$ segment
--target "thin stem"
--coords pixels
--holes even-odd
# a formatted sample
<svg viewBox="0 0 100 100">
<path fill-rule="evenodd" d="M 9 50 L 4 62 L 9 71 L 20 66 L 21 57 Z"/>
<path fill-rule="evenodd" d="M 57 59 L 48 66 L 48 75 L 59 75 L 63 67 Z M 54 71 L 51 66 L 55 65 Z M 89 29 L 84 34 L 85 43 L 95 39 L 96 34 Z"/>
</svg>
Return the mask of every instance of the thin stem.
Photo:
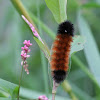
<svg viewBox="0 0 100 100">
<path fill-rule="evenodd" d="M 11 0 L 12 4 L 13 4 L 20 15 L 23 15 L 27 18 L 25 19 L 29 19 L 28 20 L 35 28 L 37 31 L 37 27 L 36 29 L 35 25 L 29 15 L 27 11 L 23 5 L 20 0 Z"/>
<path fill-rule="evenodd" d="M 68 93 L 72 100 L 78 100 L 78 99 L 74 93 L 73 92 L 70 85 L 66 79 L 62 84 L 63 89 Z"/>
<path fill-rule="evenodd" d="M 23 66 L 22 65 L 21 75 L 19 81 L 19 87 L 18 92 L 18 96 L 17 100 L 19 100 L 19 98 L 20 88 L 22 77 L 23 70 Z"/>
<path fill-rule="evenodd" d="M 55 100 L 55 94 L 56 96 L 57 87 L 60 85 L 58 84 L 53 80 L 53 84 L 52 95 L 52 100 Z"/>
</svg>

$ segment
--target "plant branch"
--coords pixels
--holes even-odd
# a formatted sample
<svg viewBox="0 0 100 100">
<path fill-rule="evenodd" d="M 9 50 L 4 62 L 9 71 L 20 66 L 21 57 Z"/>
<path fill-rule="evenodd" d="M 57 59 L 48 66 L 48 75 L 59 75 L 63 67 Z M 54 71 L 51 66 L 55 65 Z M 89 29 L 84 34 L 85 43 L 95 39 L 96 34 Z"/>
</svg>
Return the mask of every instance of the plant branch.
<svg viewBox="0 0 100 100">
<path fill-rule="evenodd" d="M 32 25 L 36 28 L 35 25 L 29 15 L 27 11 L 23 5 L 20 0 L 11 0 L 12 3 L 20 15 L 24 15 Z"/>
<path fill-rule="evenodd" d="M 73 92 L 70 85 L 66 79 L 62 84 L 63 89 L 69 94 L 72 99 L 73 100 L 78 100 L 78 99 Z"/>
<path fill-rule="evenodd" d="M 55 94 L 56 96 L 57 87 L 60 85 L 58 84 L 53 80 L 53 84 L 52 95 L 52 100 L 55 100 Z"/>
<path fill-rule="evenodd" d="M 21 75 L 19 80 L 19 84 L 18 95 L 17 100 L 19 100 L 19 98 L 20 88 L 22 77 L 23 70 L 23 66 L 22 65 Z"/>
</svg>

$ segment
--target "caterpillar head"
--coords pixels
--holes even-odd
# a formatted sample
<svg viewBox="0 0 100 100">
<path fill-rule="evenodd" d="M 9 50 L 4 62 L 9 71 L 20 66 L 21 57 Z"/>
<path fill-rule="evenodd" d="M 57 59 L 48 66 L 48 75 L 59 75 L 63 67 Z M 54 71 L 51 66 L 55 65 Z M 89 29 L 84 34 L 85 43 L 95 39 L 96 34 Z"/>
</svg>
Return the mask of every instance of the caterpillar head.
<svg viewBox="0 0 100 100">
<path fill-rule="evenodd" d="M 67 34 L 73 36 L 74 36 L 73 31 L 74 33 L 74 28 L 72 23 L 70 21 L 66 21 L 64 22 L 63 22 L 59 25 L 58 30 L 58 34 Z"/>
</svg>

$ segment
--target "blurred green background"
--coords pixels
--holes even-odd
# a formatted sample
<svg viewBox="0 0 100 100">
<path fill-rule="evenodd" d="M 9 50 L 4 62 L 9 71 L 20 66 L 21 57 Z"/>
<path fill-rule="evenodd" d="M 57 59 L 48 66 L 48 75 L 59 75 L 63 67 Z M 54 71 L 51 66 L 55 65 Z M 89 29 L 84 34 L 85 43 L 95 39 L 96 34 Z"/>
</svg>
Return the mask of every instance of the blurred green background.
<svg viewBox="0 0 100 100">
<path fill-rule="evenodd" d="M 22 87 L 27 88 L 34 91 L 42 92 L 44 93 L 45 91 L 43 71 L 41 64 L 40 50 L 38 46 L 34 40 L 33 39 L 31 32 L 18 13 L 12 4 L 10 0 L 0 0 L 0 78 L 11 82 L 17 84 L 19 83 L 19 79 L 21 71 L 21 64 L 20 66 L 21 59 L 20 55 L 21 51 L 21 47 L 23 46 L 23 41 L 26 40 L 31 40 L 32 45 L 30 55 L 32 56 L 28 59 L 29 69 L 28 67 L 30 74 L 28 75 L 24 72 L 23 71 L 23 76 L 21 84 Z M 88 76 L 72 58 L 72 61 L 71 70 L 68 77 L 69 78 L 67 78 L 71 85 L 72 89 L 79 99 L 80 100 L 92 100 L 92 99 L 96 100 L 96 89 L 95 85 L 93 82 Z M 48 27 L 56 34 L 58 25 L 49 9 L 48 9 L 46 5 L 45 0 L 21 0 L 25 8 L 35 15 L 36 17 L 37 15 L 37 1 L 39 2 L 40 16 L 41 21 Z M 93 34 L 92 34 L 96 42 L 98 50 L 100 51 L 100 7 L 98 6 L 90 6 L 86 7 L 83 7 L 81 11 L 82 11 L 82 16 L 83 16 L 90 27 Z M 68 0 L 67 8 L 67 12 L 68 20 L 71 20 L 72 23 L 74 23 L 75 29 L 75 33 L 76 35 L 80 34 L 78 25 L 77 20 L 77 15 L 78 11 L 82 5 L 90 3 L 95 5 L 95 3 L 100 4 L 100 0 Z M 88 60 L 87 62 L 86 56 L 83 50 L 75 54 L 86 67 L 91 71 L 89 67 Z M 45 40 L 49 47 L 50 49 L 53 42 L 53 39 L 42 30 L 42 36 L 43 40 Z M 68 97 L 67 93 L 65 92 L 64 91 L 62 87 L 59 87 L 57 93 L 58 95 Z M 51 91 L 50 82 L 48 78 L 49 89 L 50 93 L 51 93 Z M 46 59 L 46 64 L 47 68 L 46 68 L 48 74 L 48 72 L 48 63 Z M 89 39 L 85 41 L 88 43 Z M 98 99 L 97 100 L 100 100 L 100 98 Z M 35 25 L 38 26 L 38 24 Z M 83 98 L 87 97 L 86 98 L 86 99 Z"/>
</svg>

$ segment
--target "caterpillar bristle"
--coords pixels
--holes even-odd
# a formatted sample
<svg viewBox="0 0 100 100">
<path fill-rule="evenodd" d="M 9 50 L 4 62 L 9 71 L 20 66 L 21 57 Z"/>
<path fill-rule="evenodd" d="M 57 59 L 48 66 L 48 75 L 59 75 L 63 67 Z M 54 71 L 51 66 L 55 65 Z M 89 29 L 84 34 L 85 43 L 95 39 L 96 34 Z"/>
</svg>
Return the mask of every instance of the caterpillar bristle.
<svg viewBox="0 0 100 100">
<path fill-rule="evenodd" d="M 68 34 L 72 36 L 73 36 L 73 32 L 74 30 L 73 25 L 70 21 L 66 21 L 62 23 L 61 23 L 58 28 L 58 34 Z"/>
<path fill-rule="evenodd" d="M 54 73 L 53 78 L 55 81 L 55 82 L 59 83 L 65 79 L 67 72 L 66 72 L 62 70 L 56 70 L 58 71 L 53 71 L 53 75 Z"/>
<path fill-rule="evenodd" d="M 72 36 L 74 36 L 73 33 L 74 29 L 73 24 L 70 23 L 72 22 L 66 21 L 62 23 L 61 23 L 58 28 L 58 33 L 55 40 L 53 44 L 51 59 L 50 65 L 52 76 L 56 83 L 61 83 L 66 77 L 68 71 L 69 65 L 68 67 L 69 61 L 69 56 L 71 47 L 71 43 L 73 40 L 72 41 Z"/>
</svg>

